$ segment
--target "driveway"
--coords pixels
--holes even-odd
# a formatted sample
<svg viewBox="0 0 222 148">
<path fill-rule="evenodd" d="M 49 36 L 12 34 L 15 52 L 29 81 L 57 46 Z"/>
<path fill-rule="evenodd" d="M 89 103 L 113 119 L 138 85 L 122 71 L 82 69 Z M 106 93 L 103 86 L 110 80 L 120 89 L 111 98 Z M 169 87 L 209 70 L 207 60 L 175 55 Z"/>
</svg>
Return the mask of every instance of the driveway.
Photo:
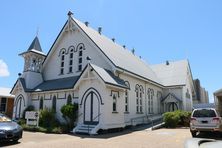
<svg viewBox="0 0 222 148">
<path fill-rule="evenodd" d="M 68 148 L 72 147 L 79 148 L 123 148 L 177 148 L 183 148 L 185 139 L 191 138 L 191 133 L 190 135 L 189 129 L 185 128 L 173 129 L 166 129 L 162 128 L 164 129 L 160 129 L 152 131 L 148 130 L 134 131 L 130 130 L 126 130 L 122 132 L 105 134 L 95 136 L 81 135 L 73 135 L 59 134 L 61 135 L 53 134 L 36 133 L 28 132 L 24 132 L 23 138 L 16 144 L 10 144 L 6 143 L 2 146 L 10 148 L 12 147 L 31 148 Z"/>
</svg>

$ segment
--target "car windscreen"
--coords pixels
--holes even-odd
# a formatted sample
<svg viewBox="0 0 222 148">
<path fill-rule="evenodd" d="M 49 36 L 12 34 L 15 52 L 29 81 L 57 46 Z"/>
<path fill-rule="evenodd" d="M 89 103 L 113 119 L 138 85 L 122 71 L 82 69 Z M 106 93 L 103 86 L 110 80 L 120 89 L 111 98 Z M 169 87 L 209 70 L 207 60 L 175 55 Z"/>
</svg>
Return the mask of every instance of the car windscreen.
<svg viewBox="0 0 222 148">
<path fill-rule="evenodd" d="M 0 122 L 10 122 L 11 120 L 11 119 L 4 115 L 0 115 Z"/>
<path fill-rule="evenodd" d="M 194 117 L 216 117 L 216 114 L 214 110 L 204 109 L 200 110 L 198 110 L 194 111 L 193 116 Z"/>
</svg>

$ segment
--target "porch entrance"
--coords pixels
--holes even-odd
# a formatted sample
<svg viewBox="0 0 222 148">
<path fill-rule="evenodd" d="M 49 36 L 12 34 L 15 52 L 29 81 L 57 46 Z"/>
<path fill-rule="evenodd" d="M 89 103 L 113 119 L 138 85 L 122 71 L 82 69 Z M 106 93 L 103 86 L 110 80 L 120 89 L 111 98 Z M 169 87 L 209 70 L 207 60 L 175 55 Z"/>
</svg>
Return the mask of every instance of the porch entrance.
<svg viewBox="0 0 222 148">
<path fill-rule="evenodd" d="M 99 123 L 100 107 L 99 103 L 99 99 L 97 95 L 94 91 L 90 91 L 86 96 L 85 98 L 84 105 L 84 124 L 97 125 Z"/>
</svg>

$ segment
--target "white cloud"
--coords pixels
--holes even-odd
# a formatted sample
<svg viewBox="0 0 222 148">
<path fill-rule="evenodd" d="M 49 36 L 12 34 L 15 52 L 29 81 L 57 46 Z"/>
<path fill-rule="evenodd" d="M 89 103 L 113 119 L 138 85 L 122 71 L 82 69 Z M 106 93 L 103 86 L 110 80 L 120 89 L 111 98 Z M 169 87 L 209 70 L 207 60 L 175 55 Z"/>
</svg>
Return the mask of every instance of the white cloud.
<svg viewBox="0 0 222 148">
<path fill-rule="evenodd" d="M 0 60 L 0 77 L 6 77 L 10 75 L 7 64 L 1 59 Z"/>
</svg>

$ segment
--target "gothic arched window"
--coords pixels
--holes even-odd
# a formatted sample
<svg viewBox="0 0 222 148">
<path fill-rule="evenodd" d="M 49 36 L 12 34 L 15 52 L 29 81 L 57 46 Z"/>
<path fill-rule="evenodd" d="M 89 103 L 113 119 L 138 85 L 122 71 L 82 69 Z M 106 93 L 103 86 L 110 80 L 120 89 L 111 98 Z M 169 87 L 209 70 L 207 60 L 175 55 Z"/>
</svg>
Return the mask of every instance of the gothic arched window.
<svg viewBox="0 0 222 148">
<path fill-rule="evenodd" d="M 68 50 L 69 52 L 69 73 L 72 73 L 73 71 L 73 59 L 74 55 L 73 57 L 74 52 L 74 48 L 75 50 L 74 46 L 70 46 Z"/>
<path fill-rule="evenodd" d="M 153 109 L 153 104 L 154 90 L 150 88 L 149 88 L 147 92 L 148 98 L 148 113 L 151 114 L 154 112 Z"/>
<path fill-rule="evenodd" d="M 61 56 L 60 61 L 61 61 L 60 64 L 60 74 L 64 74 L 64 70 L 65 60 L 65 49 L 64 48 L 60 50 L 60 52 L 59 56 Z"/>
<path fill-rule="evenodd" d="M 52 107 L 53 111 L 57 112 L 56 111 L 56 96 L 54 96 L 52 100 Z"/>
<path fill-rule="evenodd" d="M 143 94 L 144 90 L 143 92 L 143 87 L 144 86 L 140 85 L 137 84 L 135 88 L 136 94 L 136 109 L 137 113 L 142 113 L 143 111 Z"/>
<path fill-rule="evenodd" d="M 39 105 L 39 109 L 42 110 L 43 108 L 43 97 L 41 97 L 40 100 Z"/>
<path fill-rule="evenodd" d="M 72 97 L 69 93 L 67 100 L 67 104 L 72 104 Z"/>
<path fill-rule="evenodd" d="M 79 43 L 81 44 L 78 44 L 77 48 L 78 54 L 78 71 L 82 71 L 83 55 L 83 50 L 85 50 L 85 48 L 83 43 Z"/>
<path fill-rule="evenodd" d="M 127 88 L 125 91 L 125 112 L 129 112 L 129 92 Z M 125 85 L 129 88 L 130 88 L 130 85 L 128 81 L 125 81 Z"/>
</svg>

